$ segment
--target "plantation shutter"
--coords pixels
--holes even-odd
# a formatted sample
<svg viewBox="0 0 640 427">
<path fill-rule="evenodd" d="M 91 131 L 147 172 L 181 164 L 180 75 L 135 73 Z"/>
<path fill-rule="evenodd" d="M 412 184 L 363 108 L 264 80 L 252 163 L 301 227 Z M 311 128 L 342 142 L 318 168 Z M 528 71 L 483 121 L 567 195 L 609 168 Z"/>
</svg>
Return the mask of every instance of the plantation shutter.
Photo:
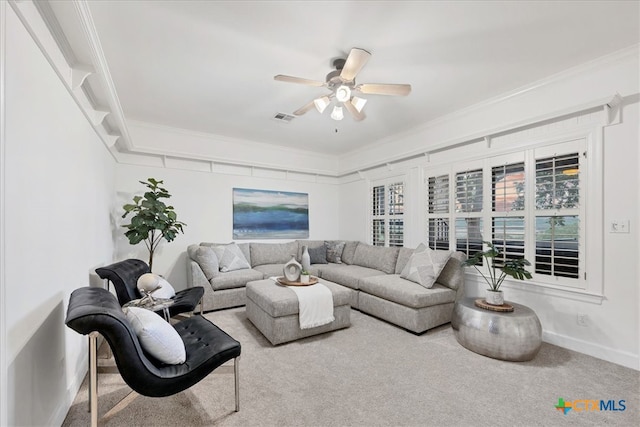
<svg viewBox="0 0 640 427">
<path fill-rule="evenodd" d="M 539 274 L 573 278 L 579 278 L 580 236 L 580 156 L 578 152 L 536 159 L 535 212 L 535 272 Z"/>
<path fill-rule="evenodd" d="M 449 174 L 434 176 L 428 177 L 427 194 L 428 205 L 427 210 L 428 225 L 427 228 L 427 240 L 428 246 L 432 249 L 439 249 L 448 250 L 450 245 L 449 231 L 450 217 L 450 201 L 450 195 Z"/>
<path fill-rule="evenodd" d="M 483 203 L 483 171 L 481 168 L 456 173 L 455 178 L 456 185 L 455 190 L 455 208 L 456 216 L 455 223 L 456 245 L 456 250 L 463 252 L 469 257 L 473 256 L 477 252 L 482 251 L 483 243 L 483 221 L 482 217 Z"/>
<path fill-rule="evenodd" d="M 381 185 L 373 185 L 371 194 L 372 206 L 371 241 L 374 246 L 403 246 L 404 242 L 404 222 L 403 218 L 404 208 L 404 182 L 392 182 Z"/>
<path fill-rule="evenodd" d="M 500 252 L 500 256 L 495 258 L 496 266 L 502 266 L 507 259 L 524 258 L 525 248 L 525 219 L 524 215 L 525 199 L 525 166 L 523 161 L 518 163 L 508 164 L 492 167 L 491 171 L 492 191 L 492 222 L 491 226 L 492 242 Z"/>
</svg>

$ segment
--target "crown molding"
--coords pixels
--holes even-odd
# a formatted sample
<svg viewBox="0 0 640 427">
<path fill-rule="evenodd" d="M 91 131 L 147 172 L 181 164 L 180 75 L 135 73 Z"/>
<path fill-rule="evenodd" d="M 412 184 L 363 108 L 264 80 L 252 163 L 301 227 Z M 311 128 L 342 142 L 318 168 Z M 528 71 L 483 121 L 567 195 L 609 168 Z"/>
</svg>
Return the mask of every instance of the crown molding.
<svg viewBox="0 0 640 427">
<path fill-rule="evenodd" d="M 90 50 L 93 64 L 92 64 L 96 71 L 96 75 L 99 79 L 105 89 L 112 118 L 117 125 L 123 143 L 126 148 L 131 149 L 132 145 L 126 122 L 119 98 L 109 70 L 107 61 L 103 51 L 101 45 L 90 10 L 88 2 L 84 0 L 73 0 L 77 15 Z"/>
<path fill-rule="evenodd" d="M 34 1 L 30 0 L 8 0 L 8 4 L 12 7 L 16 15 L 58 77 L 89 123 L 107 148 L 113 145 L 113 138 L 102 124 L 106 115 L 103 110 L 96 110 L 84 89 L 84 83 L 91 70 L 89 65 L 79 64 L 76 69 L 69 64 L 52 32 L 51 27 L 47 22 Z"/>
<path fill-rule="evenodd" d="M 351 157 L 356 157 L 372 150 L 381 150 L 393 146 L 393 152 L 398 152 L 398 148 L 402 141 L 418 137 L 422 134 L 435 128 L 448 126 L 455 127 L 456 123 L 468 116 L 479 113 L 489 108 L 497 106 L 516 99 L 531 92 L 542 90 L 567 80 L 601 68 L 631 62 L 637 64 L 640 53 L 640 43 L 630 46 L 541 79 L 497 96 L 455 111 L 405 131 L 379 140 L 362 148 L 340 155 L 340 161 L 344 162 Z M 386 156 L 384 160 L 374 160 L 364 165 L 340 170 L 340 175 L 351 173 L 357 170 L 373 168 L 390 161 L 395 162 L 418 155 L 424 155 L 462 143 L 471 138 L 475 139 L 489 137 L 494 133 L 498 132 L 497 128 L 474 134 L 417 150 L 409 150 L 390 157 Z M 561 114 L 566 114 L 571 108 L 558 110 L 550 115 L 542 115 L 526 120 L 522 120 L 506 126 L 500 126 L 501 132 L 506 127 L 512 129 L 518 126 L 526 125 L 534 120 L 538 121 L 545 116 L 557 117 Z"/>
<path fill-rule="evenodd" d="M 34 5 L 42 17 L 50 32 L 60 49 L 68 64 L 75 64 L 78 62 L 74 52 L 52 9 L 49 1 L 34 1 Z"/>
<path fill-rule="evenodd" d="M 307 175 L 316 175 L 330 177 L 337 177 L 337 156 L 322 154 L 305 150 L 294 149 L 224 136 L 155 124 L 148 122 L 133 120 L 128 120 L 129 125 L 134 129 L 138 128 L 150 130 L 166 135 L 174 135 L 182 139 L 194 139 L 210 146 L 211 148 L 204 146 L 203 151 L 197 152 L 164 147 L 160 148 L 142 144 L 142 138 L 137 137 L 131 141 L 136 143 L 130 152 L 140 155 L 148 154 L 156 156 L 168 156 L 179 159 L 211 162 L 215 164 L 219 164 L 254 167 L 262 169 L 276 170 L 299 173 Z M 222 151 L 216 149 L 214 143 L 228 144 L 252 152 L 268 151 L 271 153 L 276 152 L 278 158 L 291 155 L 303 157 L 305 160 L 287 163 L 286 161 L 274 162 L 259 161 L 236 157 L 212 154 L 204 151 L 207 147 L 211 152 Z M 313 159 L 320 159 L 326 161 L 323 163 L 335 164 L 336 168 L 315 168 L 308 165 L 313 164 Z"/>
<path fill-rule="evenodd" d="M 394 156 L 386 157 L 384 161 L 380 160 L 375 160 L 363 165 L 346 170 L 341 170 L 339 176 L 345 175 L 358 171 L 365 171 L 381 167 L 388 163 L 392 164 L 413 159 L 413 158 L 426 156 L 428 159 L 432 153 L 442 151 L 447 149 L 480 141 L 487 141 L 490 148 L 490 142 L 492 137 L 499 134 L 519 129 L 539 123 L 591 110 L 602 108 L 608 110 L 610 103 L 617 105 L 618 100 L 622 98 L 619 94 L 615 94 L 605 98 L 597 99 L 589 102 L 558 110 L 521 120 L 512 122 L 506 124 L 436 143 L 424 148 L 409 150 Z"/>
<path fill-rule="evenodd" d="M 173 133 L 191 137 L 194 137 L 238 145 L 253 149 L 267 149 L 270 151 L 275 151 L 285 153 L 291 153 L 312 156 L 315 158 L 320 158 L 331 161 L 337 160 L 338 155 L 334 155 L 296 148 L 292 148 L 249 140 L 230 137 L 222 135 L 214 134 L 158 124 L 140 120 L 132 119 L 128 119 L 127 123 L 132 126 L 150 129 L 168 133 Z M 133 141 L 133 150 L 145 150 L 147 147 L 142 146 Z M 192 156 L 198 154 L 188 154 Z"/>
<path fill-rule="evenodd" d="M 601 67 L 633 60 L 637 61 L 640 54 L 640 43 L 639 43 L 565 70 L 499 95 L 439 117 L 403 132 L 379 140 L 363 148 L 344 153 L 340 157 L 345 157 L 365 151 L 394 143 L 418 135 L 428 129 L 441 125 L 445 125 L 473 113 L 522 95 L 531 91 L 560 82 L 569 78 Z"/>
</svg>

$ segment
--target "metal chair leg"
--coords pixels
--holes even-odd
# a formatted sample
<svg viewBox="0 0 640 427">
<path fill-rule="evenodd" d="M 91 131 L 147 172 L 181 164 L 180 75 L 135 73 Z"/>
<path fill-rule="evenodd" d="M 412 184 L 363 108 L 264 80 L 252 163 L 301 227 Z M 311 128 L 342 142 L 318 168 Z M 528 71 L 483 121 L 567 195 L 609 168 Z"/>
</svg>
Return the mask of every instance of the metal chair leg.
<svg viewBox="0 0 640 427">
<path fill-rule="evenodd" d="M 235 412 L 238 412 L 240 408 L 239 385 L 239 364 L 240 356 L 234 358 L 234 367 L 235 389 Z"/>
<path fill-rule="evenodd" d="M 98 413 L 97 390 L 97 339 L 99 334 L 96 332 L 89 333 L 89 406 L 91 417 L 91 427 L 97 427 L 98 423 Z"/>
</svg>

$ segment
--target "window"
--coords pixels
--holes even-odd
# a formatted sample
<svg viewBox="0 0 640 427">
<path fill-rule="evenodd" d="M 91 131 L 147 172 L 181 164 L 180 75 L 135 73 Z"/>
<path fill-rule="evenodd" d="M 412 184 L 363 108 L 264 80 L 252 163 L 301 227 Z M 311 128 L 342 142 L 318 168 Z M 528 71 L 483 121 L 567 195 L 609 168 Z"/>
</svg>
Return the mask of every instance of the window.
<svg viewBox="0 0 640 427">
<path fill-rule="evenodd" d="M 428 177 L 428 238 L 427 237 L 428 246 L 432 249 L 441 249 L 448 250 L 449 248 L 449 197 L 449 175 L 444 175 Z"/>
<path fill-rule="evenodd" d="M 404 208 L 404 183 L 393 180 L 388 182 L 377 183 L 372 187 L 371 196 L 372 203 L 371 208 L 372 219 L 371 226 L 371 241 L 374 246 L 403 246 L 404 242 L 404 222 L 403 218 Z"/>
<path fill-rule="evenodd" d="M 455 226 L 456 250 L 463 252 L 469 257 L 482 250 L 483 242 L 483 220 L 482 216 L 483 206 L 483 169 L 475 169 L 456 173 L 455 178 L 456 187 L 455 190 Z"/>
<path fill-rule="evenodd" d="M 571 153 L 565 155 L 536 159 L 535 222 L 535 272 L 541 274 L 564 277 L 579 278 L 580 206 L 579 153 Z M 550 215 L 550 211 L 554 211 L 555 215 Z"/>
<path fill-rule="evenodd" d="M 585 202 L 586 166 L 583 153 L 590 142 L 588 138 L 577 139 L 537 146 L 532 145 L 522 150 L 499 155 L 462 165 L 455 164 L 431 173 L 427 170 L 425 182 L 426 194 L 426 239 L 431 249 L 447 249 L 460 251 L 470 256 L 483 249 L 483 241 L 490 241 L 501 251 L 501 257 L 495 259 L 498 266 L 510 259 L 527 258 L 532 264 L 533 280 L 539 283 L 589 290 L 585 279 L 584 268 L 587 257 L 584 246 L 586 217 Z"/>
<path fill-rule="evenodd" d="M 501 258 L 495 258 L 497 266 L 503 265 L 507 259 L 524 258 L 525 248 L 525 219 L 524 215 L 525 199 L 525 166 L 523 161 L 518 163 L 507 164 L 491 167 L 492 195 L 492 227 L 491 232 L 492 242 L 501 253 Z"/>
</svg>

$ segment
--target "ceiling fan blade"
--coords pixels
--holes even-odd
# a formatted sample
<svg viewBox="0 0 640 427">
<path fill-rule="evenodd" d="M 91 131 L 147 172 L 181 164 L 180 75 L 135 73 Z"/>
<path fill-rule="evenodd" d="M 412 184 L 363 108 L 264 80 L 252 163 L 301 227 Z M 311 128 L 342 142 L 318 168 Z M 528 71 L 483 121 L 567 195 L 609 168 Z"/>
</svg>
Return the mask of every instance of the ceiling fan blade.
<svg viewBox="0 0 640 427">
<path fill-rule="evenodd" d="M 307 104 L 292 113 L 296 116 L 300 116 L 304 114 L 315 107 L 314 101 L 312 100 Z"/>
<path fill-rule="evenodd" d="M 351 100 L 349 100 L 343 103 L 346 108 L 353 117 L 355 121 L 361 121 L 366 117 L 364 113 L 360 112 L 358 112 L 357 108 L 353 105 Z"/>
<path fill-rule="evenodd" d="M 291 76 L 283 75 L 276 75 L 273 80 L 292 83 L 302 84 L 310 86 L 314 86 L 319 87 L 325 86 L 325 82 L 318 81 L 300 78 Z"/>
<path fill-rule="evenodd" d="M 353 81 L 356 76 L 368 61 L 371 55 L 368 51 L 358 48 L 352 48 L 347 58 L 343 68 L 340 75 L 341 78 L 346 81 Z"/>
<path fill-rule="evenodd" d="M 360 84 L 353 90 L 366 94 L 382 95 L 403 96 L 407 96 L 411 91 L 411 85 L 407 84 Z"/>
</svg>

